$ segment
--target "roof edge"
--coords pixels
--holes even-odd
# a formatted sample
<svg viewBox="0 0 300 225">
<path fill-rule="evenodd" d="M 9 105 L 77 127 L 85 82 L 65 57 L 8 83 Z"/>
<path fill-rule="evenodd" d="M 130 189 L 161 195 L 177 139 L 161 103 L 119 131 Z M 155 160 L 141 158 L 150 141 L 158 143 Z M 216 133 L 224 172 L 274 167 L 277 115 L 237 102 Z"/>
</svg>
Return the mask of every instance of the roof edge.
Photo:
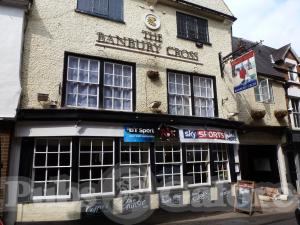
<svg viewBox="0 0 300 225">
<path fill-rule="evenodd" d="M 175 0 L 177 3 L 182 4 L 188 5 L 199 9 L 203 11 L 205 11 L 212 14 L 220 16 L 233 22 L 237 20 L 237 18 L 231 15 L 226 14 L 219 11 L 215 10 L 202 6 L 189 2 L 185 0 Z"/>
</svg>

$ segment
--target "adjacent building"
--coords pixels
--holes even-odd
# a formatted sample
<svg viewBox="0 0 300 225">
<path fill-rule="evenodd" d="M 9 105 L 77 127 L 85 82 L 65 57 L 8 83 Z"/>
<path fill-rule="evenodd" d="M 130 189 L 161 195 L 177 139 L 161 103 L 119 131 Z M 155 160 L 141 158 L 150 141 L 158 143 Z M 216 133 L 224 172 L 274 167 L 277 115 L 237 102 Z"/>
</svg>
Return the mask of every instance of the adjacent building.
<svg viewBox="0 0 300 225">
<path fill-rule="evenodd" d="M 9 151 L 12 137 L 14 130 L 14 126 L 16 118 L 17 108 L 19 104 L 21 92 L 21 66 L 22 61 L 24 29 L 26 22 L 26 14 L 30 5 L 30 0 L 21 0 L 17 1 L 7 0 L 0 1 L 0 28 L 1 32 L 0 39 L 0 86 L 0 168 L 0 210 L 1 218 L 3 215 L 3 210 L 5 195 L 5 183 L 8 173 L 8 169 Z"/>
</svg>

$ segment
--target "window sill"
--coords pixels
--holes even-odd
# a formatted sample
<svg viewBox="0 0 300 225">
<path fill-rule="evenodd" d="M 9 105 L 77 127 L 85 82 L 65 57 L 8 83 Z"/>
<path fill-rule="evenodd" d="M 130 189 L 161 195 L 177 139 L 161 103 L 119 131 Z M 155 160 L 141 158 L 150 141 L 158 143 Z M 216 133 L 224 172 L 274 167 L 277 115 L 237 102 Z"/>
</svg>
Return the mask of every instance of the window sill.
<svg viewBox="0 0 300 225">
<path fill-rule="evenodd" d="M 182 191 L 183 190 L 183 186 L 182 185 L 180 186 L 175 186 L 167 187 L 163 187 L 157 188 L 157 191 L 164 191 L 175 190 Z"/>
<path fill-rule="evenodd" d="M 190 41 L 197 43 L 200 43 L 207 46 L 212 46 L 212 43 L 208 42 L 202 42 L 202 41 L 190 38 L 181 37 L 177 35 L 177 38 L 180 39 Z"/>
<path fill-rule="evenodd" d="M 151 191 L 150 189 L 139 189 L 141 190 L 137 190 L 125 191 L 121 191 L 120 194 L 123 195 L 134 194 L 138 193 L 147 194 L 149 193 L 150 195 Z"/>
<path fill-rule="evenodd" d="M 75 12 L 87 15 L 94 17 L 95 17 L 111 21 L 116 22 L 122 24 L 126 24 L 125 21 L 121 20 L 118 20 L 103 16 L 95 14 L 88 12 L 83 11 L 76 9 L 75 8 Z"/>
<path fill-rule="evenodd" d="M 205 183 L 201 184 L 190 184 L 189 183 L 188 188 L 203 187 L 211 187 L 212 186 L 211 183 Z"/>
</svg>

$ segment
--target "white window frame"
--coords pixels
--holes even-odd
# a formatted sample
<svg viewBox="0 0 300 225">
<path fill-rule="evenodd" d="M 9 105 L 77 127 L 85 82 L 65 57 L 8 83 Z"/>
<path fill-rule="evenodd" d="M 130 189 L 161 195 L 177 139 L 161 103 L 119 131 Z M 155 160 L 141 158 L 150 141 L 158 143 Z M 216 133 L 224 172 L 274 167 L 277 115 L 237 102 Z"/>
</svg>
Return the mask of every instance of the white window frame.
<svg viewBox="0 0 300 225">
<path fill-rule="evenodd" d="M 159 191 L 164 190 L 178 189 L 182 189 L 183 187 L 183 171 L 182 148 L 182 144 L 180 143 L 155 143 L 154 149 L 155 155 L 155 166 L 160 165 L 164 166 L 163 167 L 163 173 L 157 174 L 155 174 L 155 178 L 160 177 L 164 178 L 163 179 L 163 187 L 157 187 L 158 192 Z M 166 186 L 165 179 L 165 177 L 169 174 L 165 174 L 165 166 L 169 165 L 168 166 L 172 165 L 172 183 L 174 183 L 173 176 L 180 176 L 180 185 L 172 186 Z M 170 145 L 179 145 L 180 147 L 179 151 L 174 151 L 174 150 L 173 146 L 171 151 L 166 151 L 165 148 L 165 144 Z M 174 152 L 179 152 L 180 154 L 180 162 L 174 162 Z M 172 154 L 172 162 L 166 162 L 165 157 L 167 152 Z M 157 158 L 156 153 L 162 153 L 163 155 L 163 162 L 157 162 Z M 173 166 L 180 166 L 180 172 L 174 174 L 173 171 Z M 162 145 L 162 151 L 158 151 L 157 148 L 156 150 L 157 144 Z"/>
<path fill-rule="evenodd" d="M 288 69 L 289 79 L 290 81 L 295 82 L 299 82 L 299 79 L 297 71 L 297 66 L 295 65 L 290 65 Z"/>
<path fill-rule="evenodd" d="M 137 193 L 138 191 L 139 193 L 146 192 L 151 192 L 152 188 L 151 174 L 150 157 L 150 143 L 126 143 L 128 146 L 128 150 L 130 151 L 123 151 L 121 146 L 125 144 L 124 143 L 121 139 L 120 142 L 120 178 L 122 183 L 122 179 L 128 179 L 129 181 L 129 189 L 127 190 L 120 190 L 120 193 L 123 194 Z M 146 176 L 149 182 L 148 184 L 149 186 L 148 188 L 144 188 L 136 189 L 132 190 L 132 178 L 139 179 L 139 187 L 141 187 L 141 178 L 145 178 L 146 177 L 141 175 L 141 167 L 146 167 L 147 169 L 147 176 Z M 139 154 L 139 162 L 137 163 L 132 162 L 132 157 L 131 153 Z M 139 174 L 140 175 L 132 177 L 131 172 L 133 167 L 138 167 L 139 173 Z M 148 154 L 148 162 L 144 163 L 142 161 L 141 154 L 147 152 Z M 129 153 L 129 162 L 123 162 L 122 157 L 122 153 Z M 129 171 L 129 172 L 128 176 L 122 176 L 122 167 L 128 167 Z M 146 151 L 141 151 L 141 144 L 148 144 L 148 150 Z M 132 148 L 133 145 L 138 145 L 138 151 L 133 151 Z"/>
<path fill-rule="evenodd" d="M 291 98 L 291 103 L 293 110 L 293 120 L 292 118 L 294 128 L 299 129 L 300 129 L 300 99 L 293 98 L 292 100 Z M 298 117 L 298 122 L 296 122 L 296 117 Z"/>
<path fill-rule="evenodd" d="M 274 103 L 274 97 L 272 84 L 270 81 L 270 79 L 260 79 L 262 80 L 258 80 L 258 87 L 257 85 L 254 89 L 255 94 L 255 98 L 257 102 L 266 103 Z M 264 90 L 266 90 L 266 93 L 264 93 Z"/>
<path fill-rule="evenodd" d="M 84 198 L 98 196 L 113 196 L 115 193 L 115 167 L 114 169 L 115 161 L 115 141 L 114 139 L 104 138 L 81 138 L 79 141 L 79 152 L 78 173 L 79 177 L 78 181 L 79 193 L 81 198 Z M 103 187 L 105 183 L 105 180 L 110 180 L 110 178 L 103 178 L 103 169 L 111 166 L 112 170 L 111 172 L 112 176 L 112 191 L 110 192 L 103 192 Z M 92 181 L 97 181 L 101 182 L 101 192 L 95 193 L 91 193 L 92 185 Z M 89 193 L 81 194 L 80 191 L 80 182 L 89 182 Z M 92 155 L 94 154 L 97 153 L 101 154 L 101 165 L 92 165 Z M 85 154 L 89 154 L 90 158 L 90 165 L 81 165 L 81 153 Z M 80 169 L 82 168 L 89 168 L 89 179 L 81 179 L 80 176 Z M 104 161 L 104 157 L 102 156 L 106 153 L 112 153 L 113 157 L 112 158 L 112 164 L 107 165 L 103 163 Z M 82 140 L 90 141 L 91 145 L 90 146 L 90 151 L 81 151 L 81 141 L 84 141 Z M 105 141 L 112 141 L 113 145 L 113 151 L 105 151 L 103 150 Z M 95 168 L 99 169 L 100 172 L 101 170 L 101 178 L 92 179 L 92 169 L 96 169 Z M 93 148 L 93 141 L 101 141 L 101 147 L 102 147 L 101 151 L 94 151 Z"/>
<path fill-rule="evenodd" d="M 117 63 L 109 62 L 104 62 L 104 66 L 103 91 L 103 109 L 107 110 L 116 111 L 129 111 L 129 112 L 133 111 L 133 67 L 131 66 Z M 131 71 L 130 80 L 131 80 L 130 85 L 130 87 L 124 87 L 124 78 L 127 77 L 128 79 L 128 76 L 124 76 L 124 67 L 130 67 Z M 117 99 L 121 101 L 121 109 L 115 109 L 114 106 L 114 100 Z M 115 72 L 115 67 L 117 66 L 121 66 L 122 68 L 122 75 L 116 75 Z M 105 105 L 105 99 L 111 99 L 112 103 L 112 108 L 106 108 Z M 112 90 L 112 96 L 110 97 L 105 96 L 105 88 L 111 88 Z M 107 65 L 110 64 L 113 66 L 113 73 L 106 73 L 106 65 Z M 121 77 L 121 86 L 116 86 L 115 83 L 115 76 L 117 76 Z M 124 101 L 126 101 L 126 100 L 131 102 L 130 107 L 130 109 L 125 110 L 124 107 Z M 124 90 L 130 91 L 131 95 L 131 99 L 125 98 L 124 97 Z M 112 79 L 113 83 L 111 84 L 106 84 L 105 80 L 107 76 L 112 76 Z M 121 93 L 121 97 L 114 97 L 114 93 L 115 89 L 120 89 Z"/>
<path fill-rule="evenodd" d="M 188 188 L 189 187 L 206 186 L 211 185 L 211 170 L 210 165 L 211 167 L 210 156 L 210 145 L 208 144 L 200 144 L 193 143 L 189 144 L 186 144 L 186 150 L 185 148 L 186 154 L 186 163 L 191 165 L 193 166 L 193 170 L 192 172 L 188 172 L 186 173 L 190 176 L 193 176 L 193 182 L 192 184 L 188 184 Z M 201 174 L 203 173 L 207 173 L 207 182 L 196 183 L 195 180 L 195 174 Z M 196 165 L 201 166 L 202 163 L 206 163 L 207 164 L 207 168 L 208 170 L 204 172 L 203 171 L 197 172 L 195 172 L 195 167 Z M 195 152 L 200 152 L 201 156 L 201 160 L 199 161 L 197 161 L 195 156 Z M 188 155 L 189 153 L 193 154 L 193 161 L 189 161 L 188 159 Z M 206 153 L 207 151 L 207 160 L 202 160 L 204 150 Z M 199 149 L 197 148 L 196 150 L 195 146 L 201 146 L 201 148 Z M 207 146 L 207 149 L 203 149 L 203 146 Z M 193 148 L 194 149 L 190 149 L 189 146 L 192 146 Z"/>
<path fill-rule="evenodd" d="M 172 72 L 168 72 L 168 88 L 169 110 L 171 115 L 171 112 L 170 107 L 175 107 L 175 111 L 177 112 L 172 115 L 177 115 L 188 116 L 192 115 L 192 111 L 191 92 L 191 84 L 190 75 Z M 174 84 L 175 92 L 171 92 L 170 86 Z M 188 98 L 189 105 L 185 104 L 184 103 L 184 98 Z M 189 114 L 186 115 L 184 109 L 185 107 L 189 109 Z M 188 78 L 188 84 L 184 84 L 184 78 Z M 178 107 L 182 107 L 182 113 L 178 113 Z M 171 104 L 171 100 L 172 96 L 174 99 L 175 97 L 174 104 Z M 174 82 L 171 82 L 170 76 L 174 76 Z M 188 94 L 185 93 L 184 88 L 188 88 Z M 178 93 L 178 87 L 181 87 L 181 93 Z M 181 103 L 177 103 L 177 98 L 181 99 Z M 182 82 L 178 81 L 179 77 L 181 77 Z"/>
<path fill-rule="evenodd" d="M 68 55 L 67 75 L 66 82 L 66 88 L 65 92 L 66 92 L 65 98 L 66 106 L 70 107 L 81 108 L 91 108 L 95 109 L 99 108 L 99 94 L 100 74 L 100 61 L 92 59 L 80 57 L 78 57 L 70 55 L 69 57 Z M 78 105 L 78 97 L 84 94 L 79 94 L 79 85 L 86 85 L 88 86 L 87 91 L 87 95 L 83 95 L 87 97 L 87 106 L 82 106 Z M 90 73 L 98 73 L 98 82 L 93 83 L 89 81 L 87 82 L 81 81 L 79 80 L 80 72 L 81 71 L 83 71 L 88 73 L 88 78 L 90 81 Z M 72 95 L 70 94 L 76 95 L 76 100 L 75 105 L 72 105 L 68 104 L 68 94 Z M 68 93 L 68 85 L 72 83 L 74 83 L 77 87 L 77 92 L 74 93 Z M 87 60 L 88 62 L 88 70 L 80 69 L 80 61 L 82 61 L 83 60 Z M 69 76 L 70 70 L 76 70 L 77 72 L 77 79 L 75 80 L 69 79 Z M 97 104 L 94 108 L 93 106 L 89 106 L 89 97 L 96 97 L 97 99 Z M 89 94 L 89 90 L 91 85 L 97 86 L 97 95 L 95 95 Z M 98 71 L 92 71 L 91 68 L 91 61 L 97 62 L 98 64 Z M 70 66 L 70 62 L 71 58 L 74 58 L 78 60 L 77 67 L 72 67 Z"/>
<path fill-rule="evenodd" d="M 215 108 L 214 103 L 215 105 L 214 98 L 215 98 L 214 93 L 214 86 L 213 79 L 199 76 L 193 76 L 193 85 L 194 97 L 194 101 L 193 105 L 195 110 L 195 115 L 201 117 L 215 117 Z M 198 79 L 199 85 L 196 85 L 196 79 Z M 205 105 L 201 105 L 202 100 L 203 101 L 205 101 Z M 204 96 L 202 93 L 203 88 L 205 91 Z M 195 104 L 198 100 L 201 104 Z M 199 94 L 195 94 L 197 93 L 196 89 L 198 89 Z M 209 107 L 209 102 L 210 102 L 212 107 Z M 207 112 L 203 114 L 203 108 L 205 112 Z M 209 115 L 209 111 L 211 111 L 211 115 Z M 200 81 L 204 81 L 204 86 L 203 83 L 203 82 Z M 210 88 L 209 86 L 210 83 Z"/>
<path fill-rule="evenodd" d="M 213 163 L 217 165 L 217 171 L 214 171 L 214 174 L 217 174 L 217 179 L 216 183 L 230 183 L 231 181 L 230 165 L 229 162 L 228 145 L 226 144 L 212 144 L 210 145 L 215 147 L 211 147 L 212 155 L 214 155 L 213 152 L 216 152 L 217 158 L 218 159 L 213 159 Z M 226 172 L 227 170 L 228 175 L 228 179 L 220 179 L 220 171 L 218 165 L 219 163 L 223 164 L 226 163 L 226 170 L 221 170 L 223 174 L 223 178 L 224 176 L 224 172 Z M 227 159 L 224 159 L 222 154 L 222 159 L 219 158 L 219 154 L 217 153 L 222 152 L 223 154 L 224 150 L 226 153 Z"/>
<path fill-rule="evenodd" d="M 71 197 L 72 171 L 72 152 L 73 146 L 72 139 L 70 138 L 36 138 L 34 141 L 34 150 L 32 168 L 32 176 L 31 189 L 32 197 L 33 201 L 37 200 L 58 199 L 70 199 Z M 57 169 L 57 176 L 56 185 L 57 189 L 56 191 L 56 195 L 46 196 L 47 191 L 47 185 L 48 179 L 47 181 L 48 171 L 50 169 Z M 69 195 L 60 195 L 58 194 L 59 190 L 59 185 L 62 181 L 65 182 L 69 182 Z M 37 183 L 44 183 L 45 187 L 44 188 L 44 195 L 42 196 L 34 196 L 34 184 L 36 184 Z M 56 166 L 49 166 L 47 165 L 48 159 L 48 154 L 57 154 L 58 156 L 58 165 Z M 69 153 L 70 157 L 70 161 L 69 166 L 60 166 L 60 154 L 66 154 Z M 37 169 L 45 169 L 45 180 L 43 181 L 35 181 L 35 170 Z M 35 163 L 36 154 L 45 154 L 45 165 L 43 166 L 36 166 Z M 69 168 L 70 172 L 70 175 L 69 180 L 60 180 L 60 169 L 64 169 L 65 168 Z M 46 140 L 46 151 L 44 152 L 38 152 L 36 148 L 37 142 L 37 141 L 41 140 Z M 49 144 L 49 140 L 57 140 L 58 142 L 58 147 L 57 145 L 58 151 L 56 152 L 48 152 Z M 60 149 L 61 149 L 60 144 L 62 140 L 66 140 L 70 141 L 70 147 L 69 151 L 65 151 L 61 152 Z M 56 182 L 53 180 L 51 180 L 51 182 Z"/>
</svg>

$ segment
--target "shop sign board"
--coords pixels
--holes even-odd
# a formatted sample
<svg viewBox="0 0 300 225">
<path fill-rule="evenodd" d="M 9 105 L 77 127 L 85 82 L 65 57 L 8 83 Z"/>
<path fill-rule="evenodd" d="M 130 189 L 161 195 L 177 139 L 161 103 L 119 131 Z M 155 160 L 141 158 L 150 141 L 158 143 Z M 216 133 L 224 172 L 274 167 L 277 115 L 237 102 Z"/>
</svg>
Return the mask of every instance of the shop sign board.
<svg viewBox="0 0 300 225">
<path fill-rule="evenodd" d="M 231 62 L 231 65 L 234 71 L 234 76 L 236 81 L 236 85 L 234 87 L 234 93 L 237 93 L 253 87 L 257 86 L 258 83 L 256 66 L 255 57 L 255 53 L 253 50 L 239 57 Z"/>
<path fill-rule="evenodd" d="M 124 214 L 128 214 L 133 213 L 146 211 L 150 210 L 150 195 L 148 194 L 130 194 L 132 195 L 127 195 L 123 196 L 122 203 L 122 213 Z"/>
<path fill-rule="evenodd" d="M 251 215 L 253 211 L 253 207 L 255 190 L 255 182 L 249 181 L 239 181 L 237 184 L 236 188 L 235 201 L 235 211 L 238 211 L 247 212 Z"/>
<path fill-rule="evenodd" d="M 129 126 L 125 126 L 124 131 L 124 142 L 153 142 L 157 141 L 161 142 L 178 141 L 179 141 L 179 130 L 173 127 L 163 125 L 158 127 L 142 125 L 131 125 Z"/>
<path fill-rule="evenodd" d="M 220 143 L 235 144 L 239 144 L 239 140 L 238 137 L 236 130 L 225 129 L 215 128 L 199 127 L 201 128 L 184 128 L 179 130 L 180 137 L 180 141 L 184 143 L 193 143 L 197 142 L 200 143 Z"/>
</svg>

